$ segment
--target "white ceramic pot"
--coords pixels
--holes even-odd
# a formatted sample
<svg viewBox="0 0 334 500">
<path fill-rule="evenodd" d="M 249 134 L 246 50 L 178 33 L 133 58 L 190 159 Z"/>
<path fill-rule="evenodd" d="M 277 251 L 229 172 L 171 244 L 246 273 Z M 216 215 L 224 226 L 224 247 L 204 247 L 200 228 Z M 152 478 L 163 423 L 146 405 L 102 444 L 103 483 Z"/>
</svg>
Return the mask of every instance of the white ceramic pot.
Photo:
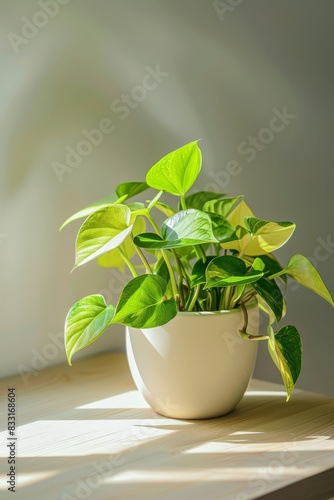
<svg viewBox="0 0 334 500">
<path fill-rule="evenodd" d="M 216 417 L 228 413 L 239 403 L 247 388 L 255 366 L 258 342 L 242 339 L 239 332 L 245 322 L 241 308 L 228 311 L 210 312 L 181 312 L 171 321 L 163 326 L 150 329 L 142 329 L 126 328 L 127 356 L 131 372 L 136 385 L 149 405 L 158 413 L 169 417 L 181 419 L 200 419 Z M 259 314 L 257 304 L 248 307 L 249 324 L 247 330 L 251 334 L 258 335 Z"/>
</svg>

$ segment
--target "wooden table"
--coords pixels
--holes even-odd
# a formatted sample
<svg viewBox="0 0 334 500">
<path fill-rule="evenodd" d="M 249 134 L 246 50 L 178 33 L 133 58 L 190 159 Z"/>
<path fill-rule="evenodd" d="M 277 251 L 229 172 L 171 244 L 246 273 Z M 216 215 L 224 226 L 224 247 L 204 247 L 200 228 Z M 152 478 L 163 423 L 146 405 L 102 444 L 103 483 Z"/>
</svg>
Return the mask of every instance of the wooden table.
<svg viewBox="0 0 334 500">
<path fill-rule="evenodd" d="M 15 388 L 17 427 L 15 431 L 16 463 L 16 493 L 13 497 L 2 474 L 0 497 L 29 500 L 118 499 L 200 500 L 221 499 L 244 500 L 254 498 L 283 499 L 325 499 L 334 497 L 334 438 L 334 398 L 296 390 L 287 405 L 282 386 L 257 380 L 253 380 L 245 396 L 235 411 L 221 418 L 198 421 L 173 420 L 156 414 L 144 401 L 133 384 L 124 354 L 109 353 L 75 362 L 73 367 L 63 365 L 36 372 L 25 381 L 20 377 L 3 380 L 0 387 L 2 423 L 1 444 L 1 474 L 9 472 L 7 443 L 14 442 L 8 439 L 7 418 L 7 388 Z"/>
</svg>

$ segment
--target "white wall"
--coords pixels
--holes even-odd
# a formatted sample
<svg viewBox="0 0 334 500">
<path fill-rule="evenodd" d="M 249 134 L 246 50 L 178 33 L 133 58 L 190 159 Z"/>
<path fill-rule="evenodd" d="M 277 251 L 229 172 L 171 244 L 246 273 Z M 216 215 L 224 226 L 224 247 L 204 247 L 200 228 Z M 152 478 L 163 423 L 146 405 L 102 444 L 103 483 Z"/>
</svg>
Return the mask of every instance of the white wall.
<svg viewBox="0 0 334 500">
<path fill-rule="evenodd" d="M 190 140 L 201 138 L 204 164 L 198 187 L 214 182 L 232 195 L 243 193 L 257 216 L 274 220 L 293 220 L 298 224 L 294 237 L 279 255 L 284 263 L 293 252 L 315 257 L 319 269 L 333 293 L 333 246 L 319 250 L 319 241 L 334 241 L 332 188 L 333 75 L 332 49 L 334 38 L 332 24 L 334 5 L 330 0 L 274 1 L 242 2 L 219 15 L 212 1 L 196 0 L 125 0 L 121 2 L 76 0 L 55 4 L 53 12 L 44 16 L 37 1 L 18 0 L 1 5 L 0 154 L 0 232 L 1 376 L 66 361 L 60 337 L 66 313 L 74 301 L 85 295 L 104 290 L 109 301 L 115 302 L 121 280 L 93 263 L 70 274 L 74 257 L 74 241 L 78 223 L 58 234 L 58 227 L 72 212 L 111 192 L 120 181 L 144 179 L 145 170 L 164 154 Z M 334 316 L 331 307 L 304 289 L 288 290 L 289 310 L 286 322 L 298 325 L 304 339 L 304 366 L 298 387 L 334 394 L 332 361 Z M 75 168 L 57 177 L 52 165 L 57 161 L 64 164 L 66 146 L 76 147 L 83 138 L 82 130 L 95 128 L 103 118 L 110 118 L 116 128 Z M 240 144 L 269 125 L 274 109 L 283 110 L 294 116 L 251 161 Z M 158 67 L 167 74 L 126 117 L 114 101 L 141 84 L 149 69 Z M 122 328 L 115 327 L 81 355 L 124 346 Z M 279 378 L 263 347 L 255 375 L 272 380 Z M 242 171 L 237 175 L 226 176 L 228 160 L 237 160 Z M 44 25 L 34 32 L 22 17 Z"/>
</svg>

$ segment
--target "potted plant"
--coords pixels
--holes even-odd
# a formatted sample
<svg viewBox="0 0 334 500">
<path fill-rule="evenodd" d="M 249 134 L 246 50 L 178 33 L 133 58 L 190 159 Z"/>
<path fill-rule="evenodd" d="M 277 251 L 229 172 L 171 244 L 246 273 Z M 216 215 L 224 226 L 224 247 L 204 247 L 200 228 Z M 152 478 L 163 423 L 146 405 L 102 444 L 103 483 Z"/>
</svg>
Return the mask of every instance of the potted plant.
<svg viewBox="0 0 334 500">
<path fill-rule="evenodd" d="M 258 341 L 267 341 L 270 356 L 280 372 L 289 398 L 300 372 L 302 355 L 301 339 L 296 327 L 289 325 L 277 328 L 287 309 L 282 292 L 289 277 L 316 293 L 334 306 L 334 302 L 319 273 L 307 258 L 299 254 L 293 256 L 283 268 L 272 252 L 284 245 L 294 232 L 295 224 L 289 221 L 273 222 L 255 217 L 241 196 L 233 197 L 206 191 L 189 193 L 201 169 L 201 152 L 195 140 L 168 154 L 149 169 L 145 182 L 126 182 L 117 186 L 113 194 L 80 211 L 68 219 L 62 227 L 74 220 L 86 217 L 77 234 L 75 269 L 95 259 L 102 266 L 128 268 L 133 276 L 122 290 L 117 305 L 106 304 L 102 295 L 91 295 L 76 302 L 68 312 L 65 323 L 65 345 L 69 365 L 74 354 L 96 340 L 111 324 L 118 323 L 125 325 L 128 360 L 135 383 L 153 409 L 162 414 L 177 418 L 209 418 L 227 413 L 237 405 L 246 390 L 255 365 Z M 145 203 L 129 200 L 149 188 L 157 189 L 158 193 Z M 266 334 L 259 335 L 259 308 L 268 317 Z M 160 200 L 164 193 L 174 195 L 178 201 L 173 208 Z M 155 215 L 161 212 L 166 219 L 158 225 Z"/>
</svg>

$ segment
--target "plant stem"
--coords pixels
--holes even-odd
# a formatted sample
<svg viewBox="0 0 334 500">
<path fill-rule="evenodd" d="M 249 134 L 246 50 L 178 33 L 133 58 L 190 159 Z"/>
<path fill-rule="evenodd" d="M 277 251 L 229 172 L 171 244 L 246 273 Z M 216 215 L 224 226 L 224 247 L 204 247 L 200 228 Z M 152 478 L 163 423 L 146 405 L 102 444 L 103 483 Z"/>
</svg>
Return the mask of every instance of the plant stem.
<svg viewBox="0 0 334 500">
<path fill-rule="evenodd" d="M 198 258 L 202 260 L 204 264 L 206 260 L 206 255 L 204 250 L 202 246 L 203 245 L 197 245 L 193 247 L 195 251 Z"/>
<path fill-rule="evenodd" d="M 242 301 L 240 304 L 240 305 L 242 309 L 244 317 L 244 323 L 243 327 L 241 331 L 244 333 L 246 333 L 246 331 L 248 324 L 248 313 L 246 307 Z"/>
<path fill-rule="evenodd" d="M 186 210 L 187 206 L 186 208 L 185 197 L 183 194 L 180 198 L 181 204 L 182 209 L 185 210 Z"/>
<path fill-rule="evenodd" d="M 183 264 L 181 260 L 177 254 L 175 250 L 172 250 L 174 256 L 178 269 L 178 273 L 184 278 L 187 283 L 188 287 L 190 288 L 191 283 L 191 279 Z"/>
<path fill-rule="evenodd" d="M 244 297 L 242 302 L 244 303 L 242 304 L 245 304 L 254 297 L 257 293 L 258 292 L 254 291 L 252 292 L 248 295 Z"/>
<path fill-rule="evenodd" d="M 283 270 L 267 278 L 271 280 L 276 278 L 280 276 L 281 275 L 286 273 L 286 269 L 283 269 Z"/>
<path fill-rule="evenodd" d="M 248 340 L 267 340 L 270 338 L 266 335 L 256 335 L 248 334 L 248 333 L 241 330 L 239 332 L 242 337 Z"/>
<path fill-rule="evenodd" d="M 231 308 L 230 305 L 231 300 L 233 291 L 232 288 L 234 287 L 225 287 L 223 290 L 222 297 L 220 303 L 220 309 L 224 309 L 227 310 Z"/>
<path fill-rule="evenodd" d="M 138 276 L 138 274 L 134 266 L 130 260 L 123 251 L 120 247 L 117 247 L 118 250 L 125 263 L 126 263 L 134 278 Z"/>
<path fill-rule="evenodd" d="M 219 293 L 218 289 L 214 287 L 215 288 L 211 288 L 210 290 L 212 298 L 212 306 L 211 310 L 215 311 L 218 310 L 219 310 Z"/>
<path fill-rule="evenodd" d="M 179 295 L 177 286 L 174 273 L 173 268 L 168 255 L 166 251 L 165 250 L 161 250 L 162 255 L 166 263 L 169 273 L 170 277 L 173 296 L 177 303 L 178 305 L 179 303 L 176 297 Z M 152 226 L 158 235 L 161 236 L 161 233 L 156 223 L 149 212 L 146 215 Z"/>
<path fill-rule="evenodd" d="M 134 244 L 136 250 L 145 268 L 147 273 L 149 274 L 153 274 L 152 270 L 149 263 L 146 258 L 142 251 L 138 246 Z"/>
<path fill-rule="evenodd" d="M 169 272 L 171 283 L 172 291 L 174 299 L 176 300 L 176 296 L 179 295 L 177 286 L 176 282 L 173 268 L 168 255 L 167 254 L 165 250 L 161 250 L 162 254 L 163 257 L 165 261 Z"/>
<path fill-rule="evenodd" d="M 221 244 L 214 244 L 214 245 L 216 256 L 219 256 L 222 249 L 220 245 Z"/>
<path fill-rule="evenodd" d="M 187 311 L 192 311 L 192 310 L 196 303 L 200 290 L 200 285 L 197 285 L 195 289 L 195 291 L 190 302 L 189 306 L 187 307 Z"/>
<path fill-rule="evenodd" d="M 183 288 L 183 272 L 180 260 L 174 250 L 172 250 L 177 267 L 178 273 L 178 288 L 180 296 L 180 309 L 183 309 L 185 302 L 185 300 Z"/>
<path fill-rule="evenodd" d="M 244 316 L 244 323 L 243 328 L 239 332 L 243 338 L 250 340 L 267 340 L 269 337 L 265 335 L 261 335 L 261 336 L 249 334 L 246 331 L 248 324 L 248 315 L 246 307 L 243 301 L 242 303 L 241 301 L 240 305 L 242 309 Z"/>
<path fill-rule="evenodd" d="M 207 301 L 206 299 L 207 303 L 206 310 L 211 311 L 212 305 L 212 295 L 210 291 L 211 290 L 207 290 Z"/>
<path fill-rule="evenodd" d="M 164 192 L 165 191 L 160 191 L 154 198 L 154 199 L 150 201 L 149 205 L 147 206 L 147 210 L 150 211 L 152 207 L 153 208 L 156 203 L 160 198 Z"/>
<path fill-rule="evenodd" d="M 232 295 L 231 293 L 230 306 L 231 309 L 234 308 L 237 302 L 240 297 L 240 295 L 241 294 L 237 293 L 237 288 L 235 285 L 232 290 L 233 290 Z"/>
</svg>

